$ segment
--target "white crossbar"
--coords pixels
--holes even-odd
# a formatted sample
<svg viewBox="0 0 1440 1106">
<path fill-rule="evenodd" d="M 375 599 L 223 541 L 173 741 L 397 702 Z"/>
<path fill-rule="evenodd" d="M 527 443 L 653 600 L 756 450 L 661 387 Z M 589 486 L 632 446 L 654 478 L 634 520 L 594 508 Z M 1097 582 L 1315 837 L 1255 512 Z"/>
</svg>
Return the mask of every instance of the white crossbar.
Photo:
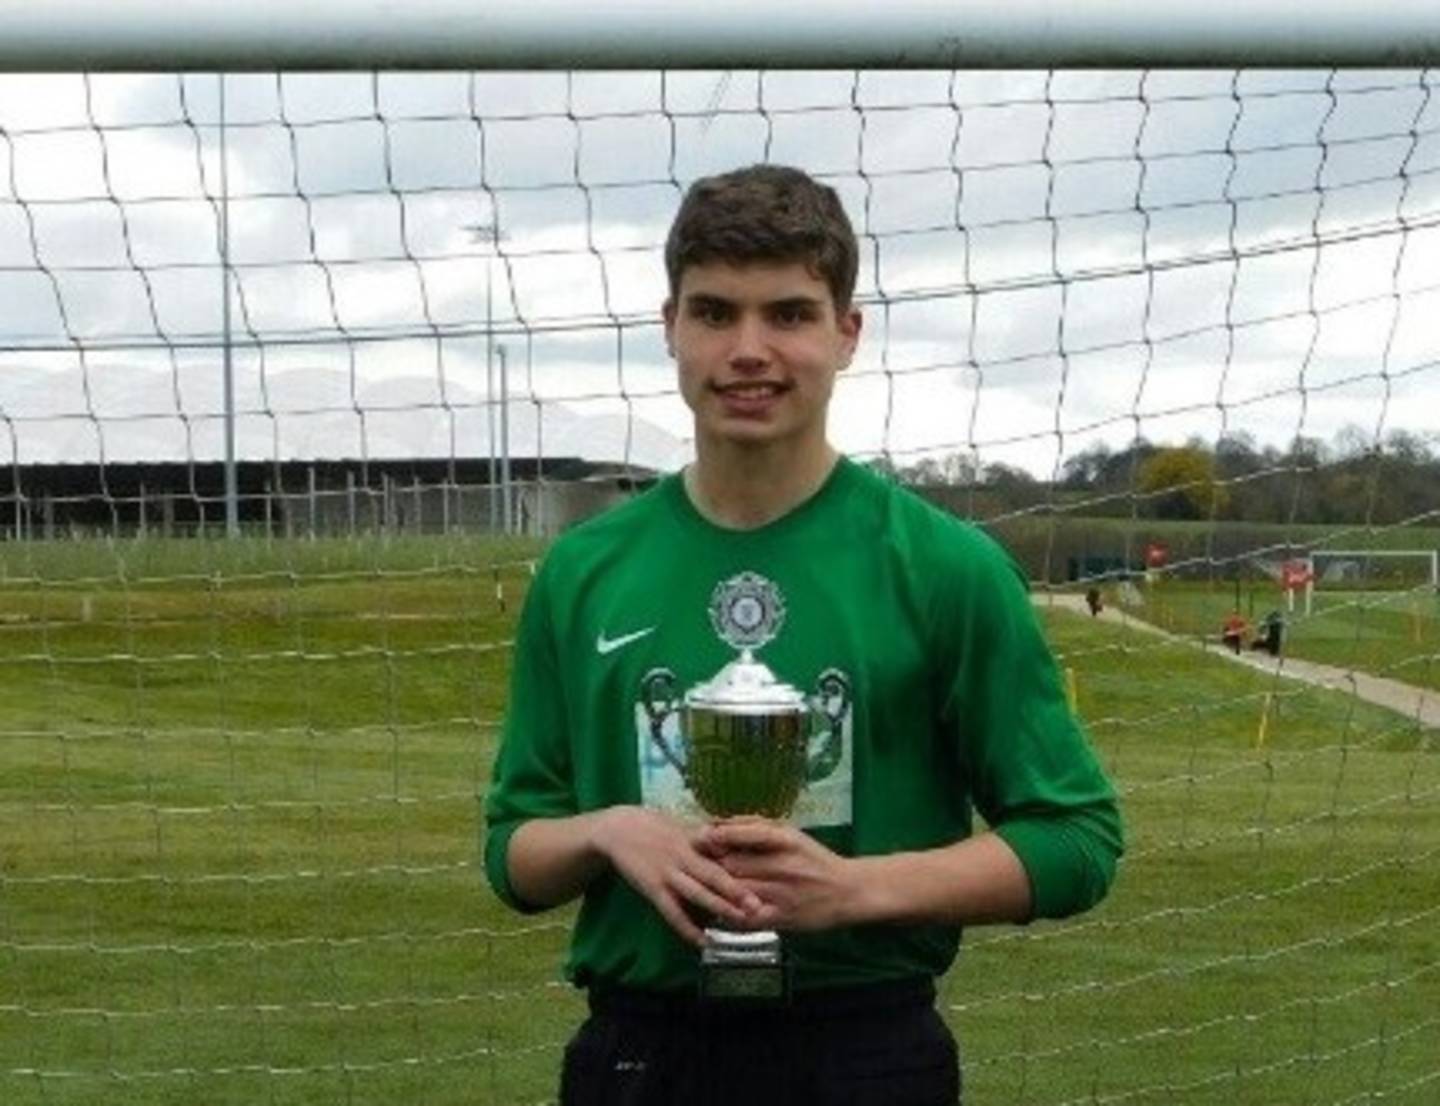
<svg viewBox="0 0 1440 1106">
<path fill-rule="evenodd" d="M 201 0 L 0 0 L 0 70 L 245 70 L 447 68 L 670 68 L 744 67 L 1010 68 L 1031 67 L 1428 65 L 1440 60 L 1440 5 L 1428 0 L 1225 0 L 1108 0 L 1086 3 L 1064 0 L 833 0 L 784 6 L 760 0 L 656 4 L 622 0 L 357 0 L 251 0 L 237 5 Z"/>
</svg>

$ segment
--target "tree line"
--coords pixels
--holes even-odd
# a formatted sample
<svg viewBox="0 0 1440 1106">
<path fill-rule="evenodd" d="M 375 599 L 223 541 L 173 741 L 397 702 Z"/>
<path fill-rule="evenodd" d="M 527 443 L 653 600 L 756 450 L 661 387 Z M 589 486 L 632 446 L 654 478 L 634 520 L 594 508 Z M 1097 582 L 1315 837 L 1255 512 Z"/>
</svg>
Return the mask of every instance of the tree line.
<svg viewBox="0 0 1440 1106">
<path fill-rule="evenodd" d="M 1440 525 L 1440 435 L 1394 430 L 1379 439 L 1347 426 L 1329 441 L 1299 435 L 1286 446 L 1259 445 L 1249 433 L 1232 434 L 1210 443 L 1195 437 L 1178 446 L 1139 439 L 1121 448 L 1097 442 L 1067 458 L 1054 481 L 1040 480 L 1026 470 L 1003 464 L 981 464 L 967 454 L 927 457 L 901 466 L 879 457 L 872 466 L 904 483 L 920 487 L 969 489 L 984 505 L 984 516 L 1050 504 L 1074 513 L 1106 517 L 1296 523 L 1393 525 L 1411 520 Z"/>
</svg>

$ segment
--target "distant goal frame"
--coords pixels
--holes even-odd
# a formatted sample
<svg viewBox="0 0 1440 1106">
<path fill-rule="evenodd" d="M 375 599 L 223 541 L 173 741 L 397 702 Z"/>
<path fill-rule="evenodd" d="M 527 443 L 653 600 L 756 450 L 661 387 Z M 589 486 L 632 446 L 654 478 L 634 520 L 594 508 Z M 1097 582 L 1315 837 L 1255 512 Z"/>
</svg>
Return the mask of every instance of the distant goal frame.
<svg viewBox="0 0 1440 1106">
<path fill-rule="evenodd" d="M 1304 614 L 1313 614 L 1314 594 L 1320 574 L 1316 561 L 1344 560 L 1363 561 L 1378 559 L 1401 558 L 1418 559 L 1429 564 L 1429 583 L 1410 590 L 1425 592 L 1433 596 L 1440 596 L 1440 549 L 1430 548 L 1359 550 L 1313 550 L 1301 560 L 1308 570 L 1303 588 L 1304 598 Z M 1287 599 L 1293 611 L 1295 589 L 1287 587 Z"/>
</svg>

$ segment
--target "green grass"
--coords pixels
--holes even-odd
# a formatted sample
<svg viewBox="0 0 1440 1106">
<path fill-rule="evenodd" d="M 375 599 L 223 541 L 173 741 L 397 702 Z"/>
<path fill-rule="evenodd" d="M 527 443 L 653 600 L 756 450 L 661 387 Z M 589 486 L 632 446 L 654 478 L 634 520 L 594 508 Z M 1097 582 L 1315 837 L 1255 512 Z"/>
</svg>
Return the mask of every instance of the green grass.
<svg viewBox="0 0 1440 1106">
<path fill-rule="evenodd" d="M 1216 581 L 1212 584 L 1165 580 L 1137 589 L 1142 602 L 1131 609 L 1140 617 L 1178 634 L 1217 638 L 1222 621 L 1230 611 L 1237 608 L 1254 625 L 1272 608 L 1287 614 L 1286 655 L 1343 668 L 1383 675 L 1415 685 L 1440 690 L 1440 599 L 1425 586 L 1406 590 L 1338 590 L 1322 586 L 1314 592 L 1311 614 L 1304 613 L 1303 596 L 1298 597 L 1294 614 L 1287 611 L 1281 594 L 1271 583 L 1241 584 L 1238 593 L 1234 582 Z"/>
<path fill-rule="evenodd" d="M 552 1097 L 562 1044 L 583 1006 L 558 977 L 570 912 L 522 919 L 499 906 L 476 873 L 476 812 L 503 703 L 510 639 L 533 549 L 440 541 L 361 546 L 319 543 L 5 549 L 0 608 L 0 1101 L 8 1105 L 188 1103 L 536 1103 Z M 1114 894 L 1095 913 L 1066 924 L 974 931 L 942 994 L 967 1056 L 968 1106 L 1086 1102 L 1281 1104 L 1383 1101 L 1422 1106 L 1440 1095 L 1440 737 L 1347 697 L 1287 684 L 1136 632 L 1055 612 L 1047 621 L 1099 750 L 1123 790 L 1131 847 Z"/>
<path fill-rule="evenodd" d="M 1254 1103 L 1338 1102 L 1436 1074 L 1440 1024 L 1431 996 L 1440 974 L 1440 886 L 1434 877 L 1440 840 L 1440 765 L 1435 737 L 1390 713 L 1289 686 L 1271 704 L 1263 745 L 1259 722 L 1274 684 L 1263 674 L 1058 612 L 1050 627 L 1103 757 L 1123 789 L 1131 849 L 1113 896 L 1089 917 L 1028 942 L 1006 932 L 977 942 L 950 982 L 975 1054 L 982 1043 L 997 1060 L 983 1069 L 994 1079 L 991 1102 L 1089 1100 L 1090 1091 L 1141 1102 Z M 1433 1082 L 1385 1101 L 1433 1102 Z"/>
</svg>

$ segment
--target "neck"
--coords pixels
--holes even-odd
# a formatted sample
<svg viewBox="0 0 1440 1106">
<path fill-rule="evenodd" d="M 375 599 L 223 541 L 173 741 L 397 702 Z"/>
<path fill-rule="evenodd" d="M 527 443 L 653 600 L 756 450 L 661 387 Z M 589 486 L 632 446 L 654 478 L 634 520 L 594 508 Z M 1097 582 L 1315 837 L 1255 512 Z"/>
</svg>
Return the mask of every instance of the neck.
<svg viewBox="0 0 1440 1106">
<path fill-rule="evenodd" d="M 684 471 L 685 488 L 694 507 L 709 521 L 727 529 L 756 529 L 778 519 L 814 495 L 827 480 L 839 456 L 827 442 L 797 455 L 776 449 L 735 448 L 727 443 L 708 443 L 702 440 L 697 441 L 697 460 Z"/>
</svg>

